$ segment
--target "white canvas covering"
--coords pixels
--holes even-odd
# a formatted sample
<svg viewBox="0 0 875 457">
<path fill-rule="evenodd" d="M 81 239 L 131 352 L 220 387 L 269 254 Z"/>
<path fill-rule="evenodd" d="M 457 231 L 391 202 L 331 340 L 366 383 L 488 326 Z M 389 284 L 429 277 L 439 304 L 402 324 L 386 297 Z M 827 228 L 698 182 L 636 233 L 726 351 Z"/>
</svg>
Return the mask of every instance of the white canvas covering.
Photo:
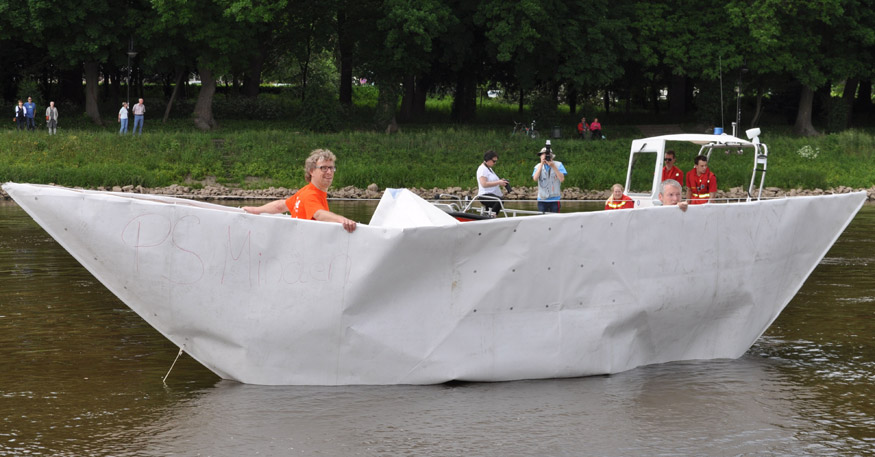
<svg viewBox="0 0 875 457">
<path fill-rule="evenodd" d="M 487 381 L 611 374 L 647 364 L 693 359 L 732 358 L 741 356 L 776 318 L 865 201 L 865 193 L 692 207 L 684 213 L 675 207 L 547 215 L 442 225 L 362 225 L 350 235 L 338 224 L 247 214 L 238 209 L 178 199 L 8 183 L 3 188 L 50 234 L 111 291 L 171 341 L 221 377 L 254 384 L 425 384 L 456 380 Z"/>
<path fill-rule="evenodd" d="M 406 189 L 386 189 L 371 219 L 370 225 L 382 227 L 392 227 L 397 228 L 452 225 L 459 224 L 458 220 Z"/>
</svg>

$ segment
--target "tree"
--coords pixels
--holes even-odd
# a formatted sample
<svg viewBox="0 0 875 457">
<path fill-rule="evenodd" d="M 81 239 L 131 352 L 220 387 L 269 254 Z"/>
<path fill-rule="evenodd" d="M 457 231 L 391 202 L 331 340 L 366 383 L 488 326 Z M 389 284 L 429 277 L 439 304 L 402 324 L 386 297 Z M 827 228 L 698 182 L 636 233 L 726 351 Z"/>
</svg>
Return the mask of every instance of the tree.
<svg viewBox="0 0 875 457">
<path fill-rule="evenodd" d="M 27 27 L 36 33 L 26 34 L 33 42 L 45 47 L 53 61 L 63 69 L 78 69 L 80 75 L 84 68 L 86 87 L 85 95 L 86 113 L 95 124 L 102 125 L 98 104 L 98 93 L 100 70 L 100 65 L 107 62 L 112 54 L 124 55 L 122 50 L 128 41 L 123 27 L 118 27 L 116 6 L 107 0 L 72 0 L 59 9 L 56 2 L 45 0 L 29 0 L 26 4 L 30 11 Z"/>
<path fill-rule="evenodd" d="M 276 19 L 286 6 L 286 1 L 234 0 L 151 0 L 158 18 L 158 27 L 164 35 L 197 50 L 196 67 L 201 79 L 201 87 L 194 110 L 194 125 L 201 130 L 211 130 L 219 127 L 212 114 L 212 102 L 216 87 L 216 75 L 236 67 L 245 67 L 252 50 L 257 47 L 261 26 Z"/>
</svg>

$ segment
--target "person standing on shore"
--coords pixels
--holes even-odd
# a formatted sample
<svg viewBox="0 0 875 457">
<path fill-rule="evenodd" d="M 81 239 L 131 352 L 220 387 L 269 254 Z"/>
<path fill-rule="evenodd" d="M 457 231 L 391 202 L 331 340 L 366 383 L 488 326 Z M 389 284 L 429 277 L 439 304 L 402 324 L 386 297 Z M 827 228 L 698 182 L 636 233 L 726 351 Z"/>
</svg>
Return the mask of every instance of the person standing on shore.
<svg viewBox="0 0 875 457">
<path fill-rule="evenodd" d="M 567 174 L 567 172 L 562 162 L 556 161 L 548 142 L 548 147 L 542 148 L 538 154 L 540 161 L 534 168 L 532 178 L 537 182 L 538 188 L 538 211 L 545 213 L 549 212 L 556 213 L 560 212 L 561 186 Z"/>
<path fill-rule="evenodd" d="M 132 109 L 134 116 L 134 124 L 132 130 L 132 134 L 137 134 L 137 130 L 139 125 L 139 134 L 142 135 L 142 131 L 144 120 L 144 115 L 146 111 L 143 98 L 139 98 L 138 102 Z"/>
<path fill-rule="evenodd" d="M 54 101 L 50 101 L 50 105 L 46 110 L 46 119 L 48 134 L 51 135 L 56 134 L 57 130 L 58 116 L 58 110 L 55 106 Z"/>
<path fill-rule="evenodd" d="M 258 207 L 245 206 L 241 209 L 250 214 L 277 214 L 289 211 L 292 218 L 340 223 L 347 232 L 351 233 L 355 231 L 357 224 L 353 221 L 330 211 L 327 201 L 327 191 L 331 184 L 336 170 L 336 156 L 330 151 L 326 149 L 316 149 L 311 152 L 305 163 L 305 180 L 309 183 L 287 199 L 280 199 Z"/>
<path fill-rule="evenodd" d="M 26 126 L 26 115 L 27 111 L 21 99 L 19 99 L 18 104 L 15 108 L 15 113 L 14 122 L 16 122 L 18 130 L 24 130 Z"/>
<path fill-rule="evenodd" d="M 126 135 L 128 128 L 128 103 L 124 101 L 118 115 L 118 122 L 120 123 L 120 127 L 119 134 L 122 135 Z"/>
<path fill-rule="evenodd" d="M 28 130 L 35 131 L 35 111 L 36 106 L 34 102 L 32 101 L 32 97 L 28 97 L 28 102 L 23 105 L 26 107 L 27 113 L 26 115 L 27 127 Z"/>
</svg>

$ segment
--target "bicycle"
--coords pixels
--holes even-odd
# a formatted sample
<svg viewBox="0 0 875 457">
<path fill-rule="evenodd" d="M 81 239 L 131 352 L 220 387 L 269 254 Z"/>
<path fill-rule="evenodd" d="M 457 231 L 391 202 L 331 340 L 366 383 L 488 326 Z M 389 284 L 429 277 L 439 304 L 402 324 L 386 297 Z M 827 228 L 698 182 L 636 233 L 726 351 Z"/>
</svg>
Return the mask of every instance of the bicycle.
<svg viewBox="0 0 875 457">
<path fill-rule="evenodd" d="M 518 134 L 521 134 L 533 139 L 538 138 L 538 133 L 535 129 L 536 122 L 534 119 L 529 126 L 525 126 L 527 125 L 513 121 L 515 125 L 513 130 L 511 136 L 514 136 Z"/>
</svg>

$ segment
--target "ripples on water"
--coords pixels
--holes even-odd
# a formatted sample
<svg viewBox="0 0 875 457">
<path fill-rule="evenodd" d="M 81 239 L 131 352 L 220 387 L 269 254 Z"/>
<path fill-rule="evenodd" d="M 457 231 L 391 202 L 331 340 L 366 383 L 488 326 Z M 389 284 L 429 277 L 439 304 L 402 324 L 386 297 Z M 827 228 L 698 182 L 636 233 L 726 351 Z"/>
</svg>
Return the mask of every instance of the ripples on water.
<svg viewBox="0 0 875 457">
<path fill-rule="evenodd" d="M 166 386 L 161 382 L 178 350 L 122 304 L 14 205 L 0 206 L 0 455 L 125 456 L 205 455 L 519 456 L 740 455 L 875 455 L 875 409 L 872 405 L 875 365 L 872 265 L 875 261 L 875 208 L 865 208 L 777 321 L 742 359 L 729 361 L 689 362 L 650 366 L 615 375 L 574 379 L 491 383 L 458 383 L 435 386 L 326 387 L 263 387 L 221 381 L 185 354 L 170 374 Z M 344 214 L 356 209 L 352 203 L 342 205 Z"/>
</svg>

